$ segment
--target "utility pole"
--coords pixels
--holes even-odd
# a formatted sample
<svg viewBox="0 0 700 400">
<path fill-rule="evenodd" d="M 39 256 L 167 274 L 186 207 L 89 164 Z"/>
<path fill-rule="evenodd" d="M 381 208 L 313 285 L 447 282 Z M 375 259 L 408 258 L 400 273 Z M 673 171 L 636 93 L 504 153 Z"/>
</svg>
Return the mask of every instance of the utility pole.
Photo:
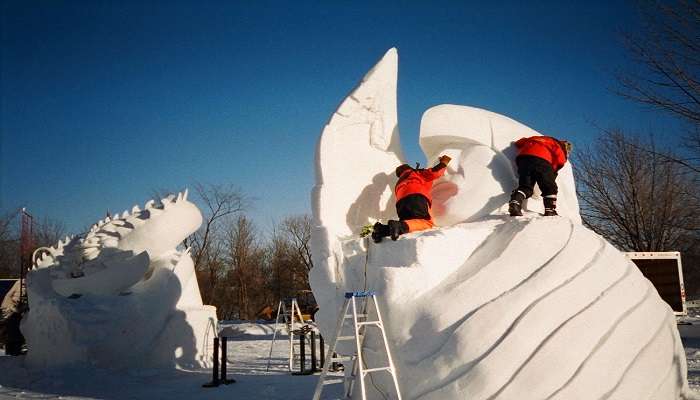
<svg viewBox="0 0 700 400">
<path fill-rule="evenodd" d="M 28 299 L 26 285 L 26 277 L 32 263 L 31 255 L 34 245 L 33 218 L 26 210 L 26 208 L 22 208 L 20 212 L 21 216 L 20 251 L 20 277 L 19 302 L 12 313 L 7 318 L 5 322 L 5 351 L 7 355 L 18 356 L 23 354 L 26 350 L 25 345 L 26 341 L 20 329 L 20 324 L 23 314 L 28 310 Z"/>
<path fill-rule="evenodd" d="M 26 283 L 26 277 L 27 273 L 31 267 L 31 253 L 34 246 L 33 218 L 26 210 L 26 208 L 21 208 L 21 225 L 20 248 L 20 304 L 26 306 L 27 302 Z"/>
</svg>

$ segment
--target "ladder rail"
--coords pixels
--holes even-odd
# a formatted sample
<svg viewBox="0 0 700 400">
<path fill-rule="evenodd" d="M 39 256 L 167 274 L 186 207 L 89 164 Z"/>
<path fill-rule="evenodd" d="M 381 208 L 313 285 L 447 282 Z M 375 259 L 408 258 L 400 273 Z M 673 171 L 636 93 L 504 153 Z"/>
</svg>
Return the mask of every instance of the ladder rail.
<svg viewBox="0 0 700 400">
<path fill-rule="evenodd" d="M 332 364 L 332 358 L 336 348 L 337 342 L 337 338 L 340 336 L 343 325 L 347 311 L 349 307 L 349 300 L 346 298 L 342 307 L 342 311 L 339 316 L 337 322 L 335 330 L 336 334 L 330 346 L 328 354 L 330 355 L 330 359 L 324 364 L 323 369 L 316 386 L 314 393 L 313 400 L 320 400 L 320 396 L 324 385 L 326 376 L 327 376 L 329 371 Z"/>
<path fill-rule="evenodd" d="M 288 368 L 290 372 L 293 372 L 294 362 L 294 335 L 293 333 L 295 328 L 294 323 L 294 309 L 295 299 L 292 299 L 291 304 L 291 318 L 287 319 L 290 314 L 288 310 L 286 310 L 286 303 L 284 306 L 285 312 L 284 314 L 287 324 L 289 343 L 289 349 Z"/>
<path fill-rule="evenodd" d="M 282 323 L 287 328 L 289 342 L 288 345 L 288 351 L 289 355 L 288 362 L 288 370 L 293 373 L 295 360 L 298 356 L 294 347 L 299 345 L 295 340 L 295 331 L 297 331 L 297 325 L 304 327 L 304 322 L 302 314 L 296 298 L 282 298 L 278 304 L 277 315 L 267 363 L 266 372 L 269 372 L 272 358 L 273 349 L 277 339 L 277 334 L 281 329 Z M 309 337 L 304 340 L 310 345 L 311 343 Z M 289 301 L 289 306 L 286 305 Z"/>
<path fill-rule="evenodd" d="M 396 370 L 390 350 L 383 322 L 377 301 L 375 296 L 372 297 L 374 303 L 378 321 L 380 321 L 379 327 L 382 335 L 388 361 L 390 370 L 389 371 L 392 377 L 395 388 L 397 395 L 397 400 L 402 400 L 402 398 L 396 373 Z"/>
<path fill-rule="evenodd" d="M 270 348 L 267 365 L 266 370 L 266 372 L 269 372 L 274 344 L 275 342 L 278 329 L 279 320 L 280 316 L 280 312 L 282 308 L 283 303 L 281 301 L 278 305 L 278 309 L 273 334 L 273 336 Z"/>
<path fill-rule="evenodd" d="M 352 336 L 341 336 L 345 320 L 352 318 L 353 322 L 353 330 L 356 350 L 355 355 L 350 357 L 354 362 L 349 374 L 342 381 L 344 385 L 344 398 L 351 398 L 358 377 L 360 382 L 362 400 L 367 400 L 365 377 L 371 373 L 387 371 L 391 374 L 398 400 L 402 400 L 396 369 L 391 353 L 387 337 L 375 293 L 371 291 L 362 292 L 346 292 L 345 301 L 337 321 L 335 335 L 330 347 L 331 361 L 338 341 L 353 338 Z M 374 326 L 380 328 L 381 336 L 388 361 L 388 365 L 381 366 L 365 367 L 362 352 L 367 331 L 366 326 Z M 339 382 L 326 380 L 332 362 L 327 362 L 324 367 L 315 389 L 313 400 L 320 400 L 324 385 Z M 377 316 L 377 321 L 368 321 L 369 301 L 371 297 Z M 358 313 L 357 297 L 362 299 L 362 313 Z M 352 305 L 352 314 L 347 313 Z M 365 318 L 365 321 L 358 321 L 358 318 Z"/>
<path fill-rule="evenodd" d="M 353 314 L 353 318 L 355 335 L 357 354 L 356 364 L 358 364 L 359 374 L 354 376 L 353 382 L 359 376 L 360 378 L 360 386 L 362 397 L 362 399 L 366 399 L 366 389 L 364 379 L 365 372 L 364 368 L 364 364 L 361 350 L 364 343 L 364 337 L 361 343 L 361 336 L 360 332 L 361 326 L 358 325 L 357 312 L 356 298 L 354 295 L 352 298 Z"/>
</svg>

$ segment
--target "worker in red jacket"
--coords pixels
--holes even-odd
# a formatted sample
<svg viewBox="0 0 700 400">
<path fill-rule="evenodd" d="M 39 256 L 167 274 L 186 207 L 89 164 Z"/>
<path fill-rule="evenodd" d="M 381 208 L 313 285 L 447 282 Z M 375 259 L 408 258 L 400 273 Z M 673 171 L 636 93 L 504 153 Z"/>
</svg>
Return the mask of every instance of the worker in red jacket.
<svg viewBox="0 0 700 400">
<path fill-rule="evenodd" d="M 395 169 L 398 180 L 395 188 L 396 206 L 399 221 L 391 220 L 385 225 L 378 222 L 373 226 L 372 238 L 377 243 L 381 242 L 383 237 L 391 236 L 392 240 L 397 240 L 400 234 L 433 228 L 434 224 L 431 212 L 432 198 L 432 182 L 442 176 L 451 158 L 443 154 L 439 159 L 439 163 L 429 169 L 415 169 L 404 163 Z"/>
<path fill-rule="evenodd" d="M 545 211 L 544 216 L 557 216 L 556 203 L 558 188 L 556 182 L 557 173 L 566 163 L 571 146 L 569 142 L 546 136 L 533 136 L 520 139 L 514 143 L 518 151 L 516 162 L 518 168 L 519 186 L 512 192 L 509 207 L 509 215 L 514 216 L 522 216 L 522 201 L 532 196 L 536 182 L 542 192 Z"/>
</svg>

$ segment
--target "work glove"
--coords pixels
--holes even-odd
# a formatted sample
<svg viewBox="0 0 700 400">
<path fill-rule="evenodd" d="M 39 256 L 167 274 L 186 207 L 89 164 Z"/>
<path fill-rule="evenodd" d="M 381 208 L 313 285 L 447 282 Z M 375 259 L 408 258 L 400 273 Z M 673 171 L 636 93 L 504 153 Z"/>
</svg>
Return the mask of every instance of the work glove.
<svg viewBox="0 0 700 400">
<path fill-rule="evenodd" d="M 450 157 L 446 155 L 442 155 L 441 157 L 440 155 L 439 162 L 440 162 L 446 165 L 451 161 L 451 157 Z"/>
</svg>

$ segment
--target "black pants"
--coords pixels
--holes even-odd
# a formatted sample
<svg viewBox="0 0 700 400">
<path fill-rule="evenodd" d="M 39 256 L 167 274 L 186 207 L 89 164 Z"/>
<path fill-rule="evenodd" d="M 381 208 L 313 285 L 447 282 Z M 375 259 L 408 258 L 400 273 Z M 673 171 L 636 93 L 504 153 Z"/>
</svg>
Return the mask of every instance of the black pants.
<svg viewBox="0 0 700 400">
<path fill-rule="evenodd" d="M 412 194 L 406 196 L 397 202 L 396 205 L 397 214 L 400 220 L 419 219 L 431 220 L 431 216 L 429 210 L 430 205 L 428 199 L 421 194 Z"/>
<path fill-rule="evenodd" d="M 516 191 L 522 192 L 526 198 L 531 197 L 534 191 L 534 185 L 537 184 L 542 192 L 543 197 L 546 196 L 557 195 L 558 189 L 556 182 L 557 172 L 554 170 L 549 162 L 541 158 L 533 156 L 526 155 L 516 157 L 516 163 L 518 168 L 519 180 L 519 185 Z"/>
</svg>

